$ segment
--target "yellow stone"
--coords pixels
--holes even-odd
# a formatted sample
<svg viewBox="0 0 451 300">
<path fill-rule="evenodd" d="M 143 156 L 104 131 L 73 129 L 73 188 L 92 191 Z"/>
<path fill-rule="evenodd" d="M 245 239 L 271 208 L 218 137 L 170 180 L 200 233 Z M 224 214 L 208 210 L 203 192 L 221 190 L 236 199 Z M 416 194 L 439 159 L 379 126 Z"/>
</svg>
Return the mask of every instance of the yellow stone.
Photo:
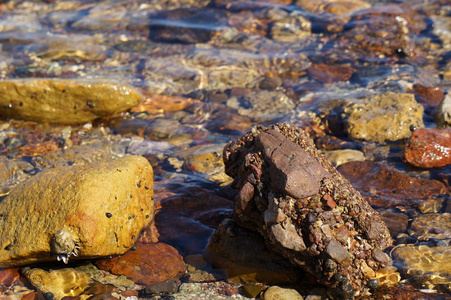
<svg viewBox="0 0 451 300">
<path fill-rule="evenodd" d="M 70 257 L 89 258 L 123 254 L 132 247 L 142 229 L 148 225 L 153 218 L 154 209 L 153 198 L 153 173 L 151 165 L 143 156 L 126 156 L 122 158 L 107 162 L 89 165 L 62 167 L 45 170 L 18 185 L 0 204 L 0 267 L 8 267 L 24 265 L 37 262 L 55 260 L 59 258 L 66 262 Z"/>
<path fill-rule="evenodd" d="M 53 294 L 55 300 L 59 300 L 66 296 L 70 296 L 72 297 L 80 295 L 88 285 L 90 277 L 82 271 L 71 268 L 68 268 L 57 270 L 46 271 L 39 268 L 29 269 L 31 268 L 24 268 L 23 273 L 25 276 L 38 291 L 44 294 L 49 292 Z"/>
<path fill-rule="evenodd" d="M 65 124 L 78 124 L 92 121 L 97 118 L 108 116 L 131 108 L 137 105 L 142 97 L 138 91 L 131 87 L 115 83 L 80 80 L 50 79 L 39 79 L 37 80 L 22 80 L 0 81 L 0 117 L 40 122 L 58 123 Z"/>
</svg>

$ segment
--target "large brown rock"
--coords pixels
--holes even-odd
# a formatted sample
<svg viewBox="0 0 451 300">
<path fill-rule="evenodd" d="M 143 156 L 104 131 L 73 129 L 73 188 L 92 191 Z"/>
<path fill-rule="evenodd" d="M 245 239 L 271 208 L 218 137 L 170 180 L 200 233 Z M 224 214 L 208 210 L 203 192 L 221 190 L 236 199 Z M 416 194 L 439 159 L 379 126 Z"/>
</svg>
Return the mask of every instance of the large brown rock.
<svg viewBox="0 0 451 300">
<path fill-rule="evenodd" d="M 20 119 L 39 122 L 43 122 L 67 124 L 76 124 L 89 122 L 97 118 L 108 116 L 112 114 L 126 110 L 138 104 L 142 96 L 138 91 L 131 87 L 115 83 L 57 79 L 47 79 L 43 80 L 22 80 L 0 81 L 0 116 L 6 118 Z"/>
<path fill-rule="evenodd" d="M 76 255 L 80 258 L 100 257 L 124 253 L 133 246 L 140 232 L 153 218 L 153 174 L 152 167 L 145 158 L 138 156 L 126 156 L 123 158 L 97 164 L 56 168 L 46 170 L 23 182 L 14 189 L 0 204 L 0 267 L 18 266 L 37 262 L 55 260 L 61 257 L 65 262 L 72 255 Z"/>
<path fill-rule="evenodd" d="M 226 146 L 223 154 L 226 173 L 235 178 L 234 186 L 241 190 L 235 199 L 236 206 L 233 218 L 241 226 L 257 232 L 264 237 L 270 249 L 285 257 L 293 264 L 302 268 L 316 277 L 318 281 L 328 286 L 337 297 L 348 299 L 359 294 L 371 280 L 376 280 L 378 271 L 390 265 L 390 259 L 382 250 L 391 244 L 390 233 L 380 217 L 351 185 L 316 148 L 313 142 L 303 130 L 285 123 L 264 127 L 256 127 L 237 141 Z"/>
</svg>

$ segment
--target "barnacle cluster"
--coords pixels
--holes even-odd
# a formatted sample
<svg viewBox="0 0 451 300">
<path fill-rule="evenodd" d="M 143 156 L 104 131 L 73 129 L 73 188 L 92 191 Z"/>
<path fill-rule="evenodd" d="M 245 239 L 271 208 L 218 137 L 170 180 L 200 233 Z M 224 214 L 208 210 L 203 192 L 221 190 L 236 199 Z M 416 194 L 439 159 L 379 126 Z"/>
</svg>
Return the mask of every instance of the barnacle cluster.
<svg viewBox="0 0 451 300">
<path fill-rule="evenodd" d="M 66 264 L 67 264 L 71 255 L 77 257 L 80 249 L 79 241 L 75 233 L 71 229 L 67 227 L 63 227 L 54 234 L 52 242 L 52 252 L 57 255 L 57 259 L 58 261 L 62 260 Z"/>
</svg>

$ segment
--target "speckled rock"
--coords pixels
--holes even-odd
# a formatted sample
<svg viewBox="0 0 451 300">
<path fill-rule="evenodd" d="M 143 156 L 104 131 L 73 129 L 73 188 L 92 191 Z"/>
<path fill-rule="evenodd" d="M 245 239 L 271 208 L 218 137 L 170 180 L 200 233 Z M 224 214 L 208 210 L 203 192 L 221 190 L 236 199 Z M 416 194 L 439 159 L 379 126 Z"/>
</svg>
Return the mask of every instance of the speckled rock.
<svg viewBox="0 0 451 300">
<path fill-rule="evenodd" d="M 175 248 L 164 243 L 148 244 L 137 243 L 137 249 L 128 251 L 125 255 L 118 257 L 100 260 L 95 263 L 101 269 L 106 270 L 114 274 L 121 275 L 125 275 L 136 283 L 142 285 L 150 285 L 170 279 L 179 279 L 185 273 L 186 267 L 182 257 Z"/>
<path fill-rule="evenodd" d="M 388 93 L 372 97 L 369 101 L 361 104 L 356 104 L 350 113 L 348 119 L 345 124 L 345 129 L 350 138 L 361 139 L 379 142 L 390 141 L 394 141 L 410 137 L 411 133 L 410 128 L 413 124 L 417 128 L 424 127 L 423 120 L 423 107 L 416 102 L 413 94 L 405 94 Z"/>
<path fill-rule="evenodd" d="M 427 168 L 442 167 L 451 164 L 451 129 L 444 129 L 424 128 L 414 130 L 405 147 L 404 156 L 406 161 L 410 164 L 417 167 Z"/>
<path fill-rule="evenodd" d="M 262 297 L 262 300 L 302 300 L 304 299 L 296 290 L 287 288 L 283 288 L 276 286 L 271 286 L 271 287 L 267 289 L 264 293 Z"/>
<path fill-rule="evenodd" d="M 122 254 L 132 247 L 142 229 L 152 220 L 153 210 L 153 169 L 145 158 L 138 156 L 124 156 L 126 157 L 104 163 L 48 169 L 21 183 L 0 203 L 0 246 L 0 266 L 4 267 L 29 264 L 35 262 L 56 260 L 58 258 L 66 262 L 71 255 L 86 258 Z"/>
<path fill-rule="evenodd" d="M 68 268 L 48 271 L 38 268 L 31 269 L 27 267 L 22 272 L 34 287 L 42 294 L 51 293 L 55 300 L 59 300 L 67 296 L 76 296 L 81 294 L 88 286 L 90 280 L 89 276 L 82 271 L 71 268 Z"/>
<path fill-rule="evenodd" d="M 227 100 L 227 106 L 236 109 L 239 115 L 249 116 L 255 120 L 259 120 L 261 121 L 275 118 L 278 114 L 285 114 L 294 108 L 294 104 L 291 99 L 286 96 L 283 92 L 277 91 L 250 91 L 242 95 L 233 96 Z"/>
<path fill-rule="evenodd" d="M 304 131 L 288 124 L 282 123 L 265 128 L 258 126 L 237 141 L 225 147 L 223 155 L 227 174 L 235 178 L 234 185 L 241 190 L 235 198 L 235 206 L 234 220 L 241 226 L 260 233 L 265 239 L 269 247 L 288 259 L 291 263 L 300 267 L 316 277 L 318 281 L 328 286 L 339 297 L 352 298 L 364 290 L 367 283 L 374 278 L 377 271 L 389 265 L 390 259 L 382 251 L 392 242 L 387 228 L 380 217 L 350 184 L 315 147 L 313 142 Z"/>
<path fill-rule="evenodd" d="M 449 292 L 451 291 L 451 247 L 447 246 L 433 247 L 424 246 L 404 245 L 396 247 L 392 253 L 402 272 L 415 283 L 424 288 L 429 289 L 437 289 Z"/>
<path fill-rule="evenodd" d="M 142 96 L 138 91 L 131 87 L 115 83 L 107 82 L 84 81 L 82 80 L 46 79 L 44 80 L 18 80 L 4 81 L 0 82 L 0 116 L 4 118 L 20 119 L 41 122 L 69 124 L 76 124 L 89 122 L 97 118 L 108 116 L 118 112 L 124 111 L 138 104 Z"/>
</svg>

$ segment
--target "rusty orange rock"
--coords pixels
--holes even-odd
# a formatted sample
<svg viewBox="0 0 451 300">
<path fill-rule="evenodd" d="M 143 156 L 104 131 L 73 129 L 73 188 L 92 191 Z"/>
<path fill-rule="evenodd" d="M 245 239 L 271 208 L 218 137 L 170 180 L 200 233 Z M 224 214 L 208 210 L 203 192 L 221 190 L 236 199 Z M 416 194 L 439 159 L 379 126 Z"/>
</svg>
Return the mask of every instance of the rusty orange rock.
<svg viewBox="0 0 451 300">
<path fill-rule="evenodd" d="M 417 167 L 426 168 L 442 167 L 451 164 L 451 129 L 440 129 L 425 128 L 421 129 L 416 129 L 406 144 L 405 149 L 405 160 L 410 164 Z"/>
<path fill-rule="evenodd" d="M 128 251 L 123 256 L 100 260 L 96 262 L 97 267 L 118 275 L 124 275 L 132 279 L 135 283 L 143 285 L 150 285 L 170 279 L 175 278 L 179 278 L 185 273 L 186 267 L 182 257 L 175 248 L 164 243 L 148 244 L 136 243 L 137 249 Z"/>
</svg>

